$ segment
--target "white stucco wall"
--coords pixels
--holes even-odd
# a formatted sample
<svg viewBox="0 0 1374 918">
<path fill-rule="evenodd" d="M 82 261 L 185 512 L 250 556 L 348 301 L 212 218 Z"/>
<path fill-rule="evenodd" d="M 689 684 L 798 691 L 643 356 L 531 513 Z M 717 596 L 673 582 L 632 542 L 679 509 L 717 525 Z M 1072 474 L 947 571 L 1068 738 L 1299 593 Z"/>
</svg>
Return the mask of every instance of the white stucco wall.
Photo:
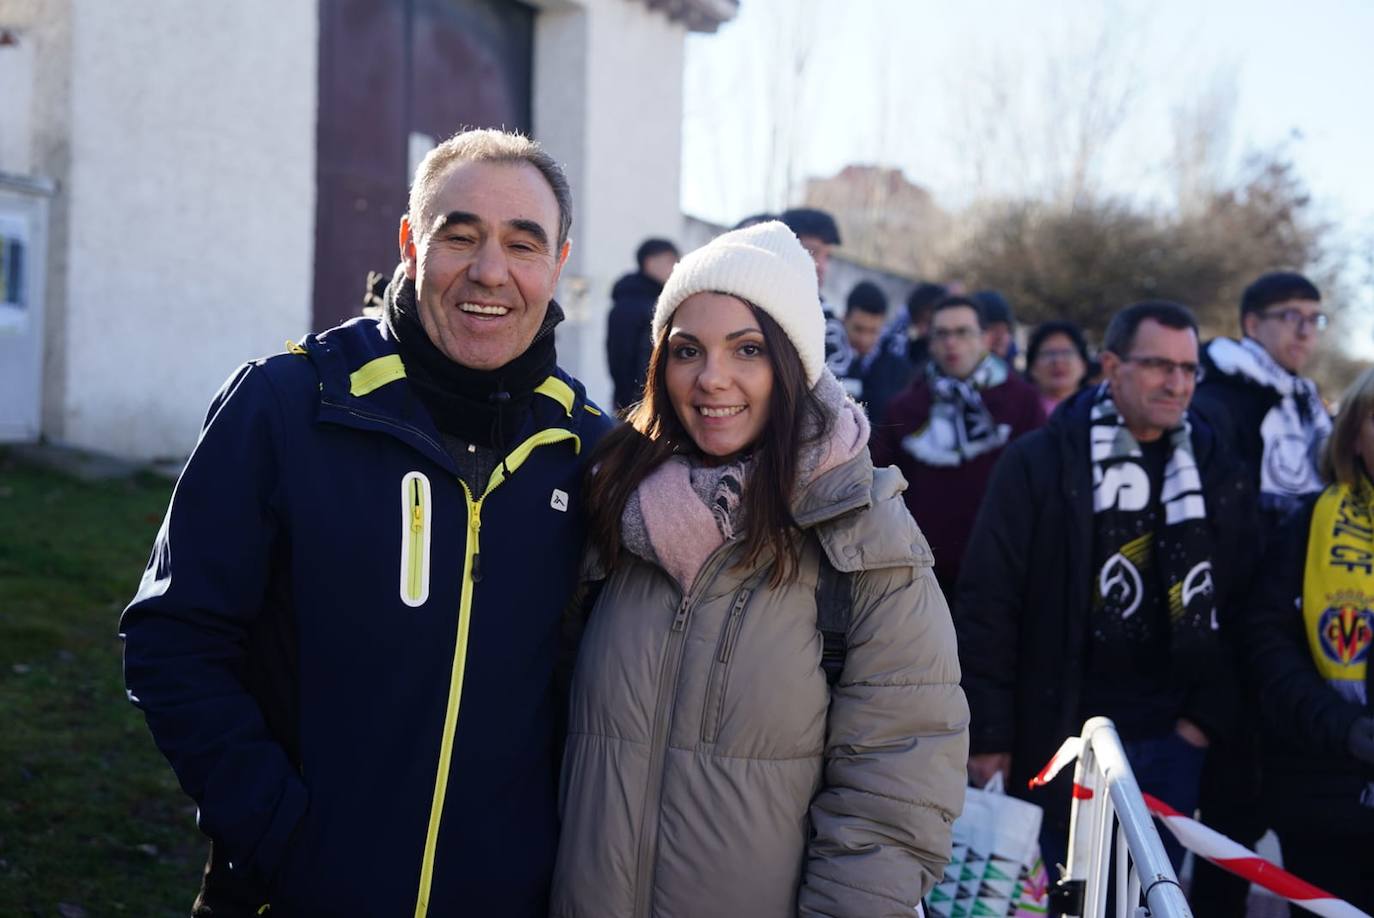
<svg viewBox="0 0 1374 918">
<path fill-rule="evenodd" d="M 9 61 L 0 83 L 6 100 L 0 104 L 0 131 L 8 135 L 0 169 L 28 176 L 57 190 L 47 200 L 45 227 L 47 264 L 33 271 L 30 280 L 43 289 L 41 344 L 40 432 L 55 428 L 60 417 L 65 361 L 64 342 L 66 257 L 67 199 L 63 193 L 69 160 L 70 36 L 72 0 L 0 0 L 0 26 L 15 31 L 19 45 L 0 51 Z"/>
<path fill-rule="evenodd" d="M 238 0 L 232 3 L 172 3 L 155 0 L 71 0 L 70 167 L 60 179 L 69 223 L 65 248 L 64 367 L 53 388 L 62 395 L 48 435 L 64 442 L 134 458 L 182 457 L 192 448 L 209 398 L 236 364 L 281 349 L 284 338 L 297 337 L 309 326 L 314 232 L 318 19 L 316 3 Z"/>
<path fill-rule="evenodd" d="M 634 269 L 634 250 L 646 236 L 674 236 L 681 223 L 679 197 L 685 28 L 639 0 L 586 0 L 580 3 L 548 3 L 536 19 L 533 115 L 535 136 L 567 167 L 575 198 L 573 248 L 558 296 L 570 314 L 558 337 L 561 363 L 586 383 L 590 396 L 608 405 L 612 388 L 605 361 L 605 324 L 611 286 L 620 275 Z"/>
<path fill-rule="evenodd" d="M 33 173 L 31 119 L 33 111 L 34 71 L 36 41 L 30 36 L 19 30 L 15 44 L 0 48 L 0 171 L 18 175 L 29 175 Z M 12 20 L 7 23 L 4 8 L 0 6 L 0 29 L 19 24 Z M 11 14 L 17 18 L 17 10 Z"/>
</svg>

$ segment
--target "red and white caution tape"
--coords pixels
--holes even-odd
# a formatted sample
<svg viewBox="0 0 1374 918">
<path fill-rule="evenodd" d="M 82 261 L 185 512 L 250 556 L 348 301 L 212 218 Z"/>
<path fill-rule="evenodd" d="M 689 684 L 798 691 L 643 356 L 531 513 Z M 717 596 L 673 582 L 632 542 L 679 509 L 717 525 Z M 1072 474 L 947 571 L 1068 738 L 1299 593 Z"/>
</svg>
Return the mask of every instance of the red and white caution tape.
<svg viewBox="0 0 1374 918">
<path fill-rule="evenodd" d="M 1035 789 L 1045 785 L 1059 774 L 1061 770 L 1080 756 L 1084 743 L 1081 737 L 1074 736 L 1065 739 L 1050 761 L 1044 766 L 1038 774 L 1029 781 L 1029 788 Z"/>
<path fill-rule="evenodd" d="M 1177 839 L 1182 845 L 1220 867 L 1264 888 L 1283 898 L 1325 918 L 1372 918 L 1367 913 L 1282 869 L 1229 838 L 1186 816 L 1149 794 L 1142 794 L 1148 809 Z"/>
</svg>

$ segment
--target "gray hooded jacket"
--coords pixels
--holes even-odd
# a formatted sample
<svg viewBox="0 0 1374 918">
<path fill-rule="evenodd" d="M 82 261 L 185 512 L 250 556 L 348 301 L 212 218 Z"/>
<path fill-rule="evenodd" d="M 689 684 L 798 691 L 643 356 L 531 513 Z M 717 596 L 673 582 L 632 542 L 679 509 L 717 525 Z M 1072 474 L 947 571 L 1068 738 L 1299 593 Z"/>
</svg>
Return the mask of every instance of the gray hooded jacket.
<svg viewBox="0 0 1374 918">
<path fill-rule="evenodd" d="M 738 569 L 739 542 L 729 540 L 708 557 L 686 594 L 659 566 L 628 554 L 610 575 L 586 627 L 573 684 L 568 741 L 561 780 L 563 825 L 550 909 L 553 918 L 764 918 L 797 915 L 909 917 L 949 861 L 951 823 L 962 808 L 969 720 L 949 611 L 931 571 L 932 553 L 900 496 L 906 484 L 895 469 L 874 470 L 865 449 L 801 489 L 793 517 L 809 533 L 798 573 L 780 588 L 769 587 L 770 564 Z M 845 671 L 832 691 L 820 666 L 821 638 L 816 625 L 815 590 L 821 549 L 838 571 L 855 572 Z"/>
</svg>

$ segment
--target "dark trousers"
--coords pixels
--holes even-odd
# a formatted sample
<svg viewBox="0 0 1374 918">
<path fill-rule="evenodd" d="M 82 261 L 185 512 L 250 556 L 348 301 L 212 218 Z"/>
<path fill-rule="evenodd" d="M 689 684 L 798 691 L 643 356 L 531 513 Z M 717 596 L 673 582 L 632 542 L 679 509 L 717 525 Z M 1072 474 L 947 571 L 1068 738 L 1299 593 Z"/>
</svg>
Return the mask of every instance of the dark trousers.
<svg viewBox="0 0 1374 918">
<path fill-rule="evenodd" d="M 1259 792 L 1258 767 L 1259 752 L 1252 733 L 1246 731 L 1231 744 L 1216 746 L 1209 750 L 1203 774 L 1199 804 L 1201 821 L 1214 830 L 1253 850 L 1268 828 L 1268 817 Z M 1196 914 L 1217 918 L 1246 918 L 1250 883 L 1198 857 L 1195 861 L 1189 900 Z"/>
<path fill-rule="evenodd" d="M 1346 901 L 1365 912 L 1374 914 L 1374 835 L 1344 835 L 1294 833 L 1279 831 L 1279 838 L 1285 869 L 1309 883 Z M 1294 914 L 1312 914 L 1305 909 L 1293 905 Z"/>
<path fill-rule="evenodd" d="M 1207 751 L 1193 746 L 1172 731 L 1164 736 L 1140 740 L 1123 740 L 1123 747 L 1140 789 L 1163 801 L 1182 813 L 1190 816 L 1197 807 L 1202 773 Z M 1041 836 L 1042 855 L 1052 882 L 1058 879 L 1058 873 L 1053 865 L 1067 863 L 1067 834 L 1062 821 L 1068 814 L 1055 818 L 1047 813 Z M 1185 850 L 1166 829 L 1160 829 L 1161 839 L 1176 873 L 1181 866 Z M 1112 888 L 1109 882 L 1109 914 Z"/>
</svg>

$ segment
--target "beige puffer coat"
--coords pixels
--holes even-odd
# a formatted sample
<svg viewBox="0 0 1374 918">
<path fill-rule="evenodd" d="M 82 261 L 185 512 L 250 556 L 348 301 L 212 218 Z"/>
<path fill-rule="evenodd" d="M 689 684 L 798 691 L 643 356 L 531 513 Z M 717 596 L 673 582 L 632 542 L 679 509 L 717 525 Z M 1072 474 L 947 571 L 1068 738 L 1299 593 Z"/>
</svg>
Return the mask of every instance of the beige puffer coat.
<svg viewBox="0 0 1374 918">
<path fill-rule="evenodd" d="M 796 915 L 911 917 L 913 907 L 941 876 L 950 853 L 950 829 L 963 804 L 968 718 L 950 613 L 933 577 L 931 551 L 899 496 L 906 484 L 895 469 L 874 470 L 866 450 L 807 485 L 793 509 L 798 523 L 819 538 L 808 538 L 799 573 L 780 589 L 769 588 L 767 568 L 744 572 L 731 566 L 739 545 L 728 541 L 707 559 L 687 596 L 660 567 L 628 555 L 609 577 L 586 626 L 573 685 L 568 740 L 561 781 L 563 826 L 550 906 L 553 918 L 767 918 Z M 833 693 L 824 678 L 814 596 L 821 545 L 837 570 L 856 572 L 845 670 Z"/>
</svg>

